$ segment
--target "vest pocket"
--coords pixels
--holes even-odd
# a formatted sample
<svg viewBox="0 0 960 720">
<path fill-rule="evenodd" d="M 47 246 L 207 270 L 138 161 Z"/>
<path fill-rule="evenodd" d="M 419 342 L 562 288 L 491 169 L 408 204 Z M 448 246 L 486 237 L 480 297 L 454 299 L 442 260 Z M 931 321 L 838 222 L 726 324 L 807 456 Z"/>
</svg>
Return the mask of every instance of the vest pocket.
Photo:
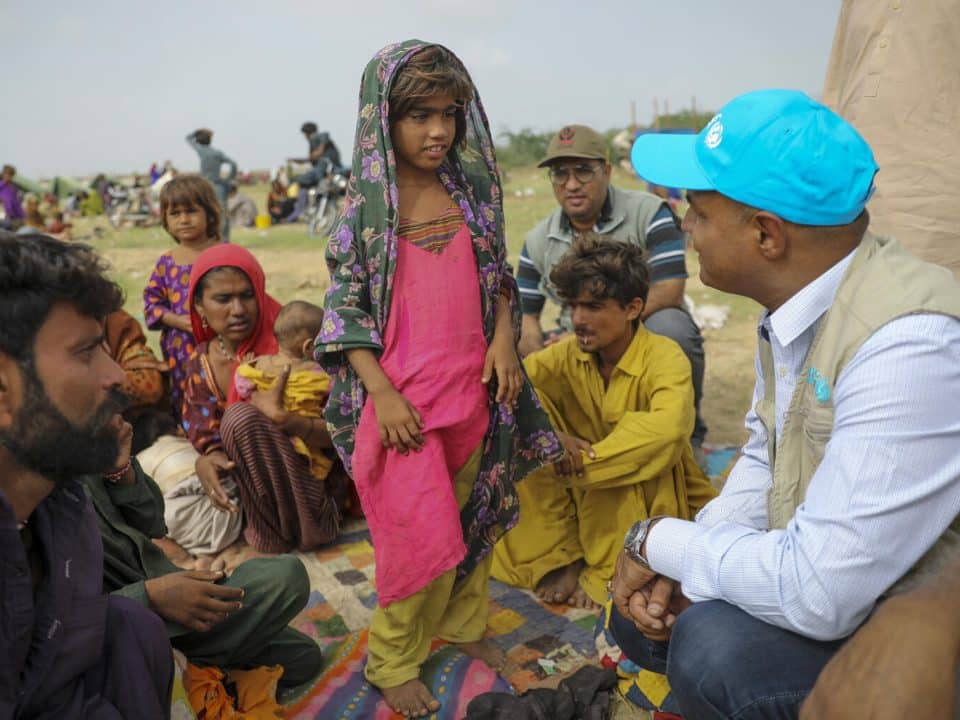
<svg viewBox="0 0 960 720">
<path fill-rule="evenodd" d="M 801 475 L 808 478 L 814 473 L 821 462 L 824 456 L 826 446 L 832 434 L 834 418 L 834 408 L 830 406 L 814 406 L 806 408 L 803 414 L 803 427 L 804 439 L 803 456 L 806 472 Z"/>
</svg>

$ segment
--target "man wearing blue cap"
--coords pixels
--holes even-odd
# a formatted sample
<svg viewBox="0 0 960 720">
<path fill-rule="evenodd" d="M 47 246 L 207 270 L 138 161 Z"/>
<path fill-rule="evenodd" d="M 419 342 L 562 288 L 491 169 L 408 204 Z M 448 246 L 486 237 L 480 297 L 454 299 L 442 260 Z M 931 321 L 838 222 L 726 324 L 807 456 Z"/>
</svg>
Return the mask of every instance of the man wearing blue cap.
<svg viewBox="0 0 960 720">
<path fill-rule="evenodd" d="M 697 136 L 641 136 L 631 156 L 638 173 L 650 182 L 689 189 L 690 209 L 683 222 L 700 257 L 701 277 L 709 286 L 753 298 L 766 308 L 759 322 L 754 400 L 746 422 L 751 435 L 720 496 L 705 507 L 693 522 L 667 518 L 642 519 L 628 531 L 612 587 L 616 606 L 609 626 L 626 655 L 647 669 L 666 673 L 672 690 L 663 708 L 696 719 L 794 717 L 823 667 L 884 597 L 920 582 L 950 557 L 960 535 L 960 288 L 947 270 L 917 260 L 892 239 L 870 234 L 867 206 L 877 168 L 869 147 L 848 122 L 800 92 L 773 90 L 745 94 L 728 103 Z"/>
</svg>

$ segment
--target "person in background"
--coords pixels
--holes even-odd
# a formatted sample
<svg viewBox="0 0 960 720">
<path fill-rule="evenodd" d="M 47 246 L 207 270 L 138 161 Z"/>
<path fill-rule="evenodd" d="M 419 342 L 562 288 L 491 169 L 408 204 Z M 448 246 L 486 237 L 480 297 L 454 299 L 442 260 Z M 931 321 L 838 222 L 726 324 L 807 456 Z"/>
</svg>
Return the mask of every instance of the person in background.
<svg viewBox="0 0 960 720">
<path fill-rule="evenodd" d="M 77 193 L 77 206 L 80 213 L 83 217 L 90 217 L 102 215 L 105 211 L 105 206 L 99 193 L 93 190 L 82 190 Z"/>
<path fill-rule="evenodd" d="M 0 203 L 2 203 L 5 217 L 0 222 L 0 229 L 17 230 L 23 223 L 25 216 L 21 203 L 19 189 L 14 181 L 16 170 L 13 165 L 4 165 L 0 174 Z"/>
<path fill-rule="evenodd" d="M 40 210 L 40 201 L 38 196 L 32 193 L 29 193 L 24 196 L 24 222 L 17 232 L 26 233 L 46 233 L 46 221 L 45 217 Z"/>
<path fill-rule="evenodd" d="M 330 174 L 342 171 L 339 151 L 327 132 L 319 132 L 315 122 L 305 122 L 301 127 L 301 132 L 308 141 L 308 156 L 306 160 L 313 166 L 310 170 L 295 177 L 294 181 L 299 185 L 300 191 L 294 209 L 286 219 L 287 223 L 296 221 L 305 209 L 308 195 L 308 189 L 314 187 Z"/>
<path fill-rule="evenodd" d="M 125 419 L 130 423 L 141 413 L 149 408 L 161 406 L 166 398 L 164 374 L 167 370 L 166 364 L 157 358 L 147 342 L 141 325 L 133 316 L 121 309 L 108 315 L 104 325 L 106 346 L 111 357 L 124 370 L 124 379 L 121 390 L 128 399 L 128 406 L 124 412 Z"/>
<path fill-rule="evenodd" d="M 230 225 L 227 213 L 227 204 L 229 188 L 237 174 L 237 164 L 223 152 L 211 146 L 213 131 L 207 128 L 200 128 L 187 135 L 186 142 L 196 151 L 200 161 L 200 173 L 213 187 L 220 206 L 220 212 L 221 224 L 220 235 L 224 241 L 229 242 Z M 228 171 L 226 176 L 221 175 L 224 164 L 228 166 Z"/>
<path fill-rule="evenodd" d="M 72 224 L 64 222 L 64 212 L 58 210 L 52 214 L 52 219 L 47 225 L 45 230 L 46 234 L 50 235 L 64 241 L 70 241 L 72 233 Z"/>
<path fill-rule="evenodd" d="M 104 207 L 109 207 L 110 203 L 110 187 L 111 183 L 103 173 L 99 173 L 95 177 L 90 186 L 90 189 L 96 192 L 102 202 Z"/>
<path fill-rule="evenodd" d="M 196 346 L 188 309 L 188 294 L 192 266 L 196 259 L 204 250 L 221 242 L 220 206 L 209 182 L 197 174 L 178 175 L 164 185 L 160 195 L 161 224 L 176 243 L 172 249 L 160 256 L 143 292 L 144 314 L 148 330 L 161 330 L 160 347 L 169 368 L 171 412 L 175 418 L 180 419 L 186 379 L 185 364 Z"/>
<path fill-rule="evenodd" d="M 699 329 L 684 306 L 684 292 L 687 273 L 685 262 L 686 238 L 669 204 L 659 197 L 637 190 L 624 190 L 611 185 L 612 168 L 604 139 L 593 129 L 580 125 L 568 125 L 552 137 L 545 156 L 538 166 L 547 168 L 558 207 L 527 234 L 519 259 L 518 274 L 523 312 L 523 326 L 520 349 L 524 356 L 545 346 L 540 316 L 547 298 L 559 303 L 559 297 L 549 279 L 552 268 L 569 249 L 576 236 L 589 231 L 638 245 L 646 250 L 651 283 L 641 320 L 647 330 L 670 338 L 679 344 L 691 365 L 696 414 L 691 440 L 697 456 L 707 431 L 699 410 L 703 391 L 704 362 L 703 339 Z M 566 333 L 572 330 L 568 310 L 562 310 L 559 321 L 560 329 Z"/>
<path fill-rule="evenodd" d="M 331 138 L 328 132 L 319 132 L 315 122 L 305 122 L 301 127 L 301 132 L 308 141 L 308 159 L 313 165 L 316 172 L 315 182 L 332 173 L 341 171 L 341 160 L 339 150 Z"/>
<path fill-rule="evenodd" d="M 236 183 L 231 183 L 228 195 L 228 213 L 231 225 L 235 225 L 239 227 L 253 227 L 257 213 L 257 207 L 253 200 L 247 195 L 239 191 L 239 189 Z"/>
<path fill-rule="evenodd" d="M 267 207 L 272 223 L 277 224 L 285 221 L 293 211 L 297 201 L 289 196 L 287 189 L 280 178 L 276 178 L 271 181 L 270 189 L 267 198 Z"/>
</svg>

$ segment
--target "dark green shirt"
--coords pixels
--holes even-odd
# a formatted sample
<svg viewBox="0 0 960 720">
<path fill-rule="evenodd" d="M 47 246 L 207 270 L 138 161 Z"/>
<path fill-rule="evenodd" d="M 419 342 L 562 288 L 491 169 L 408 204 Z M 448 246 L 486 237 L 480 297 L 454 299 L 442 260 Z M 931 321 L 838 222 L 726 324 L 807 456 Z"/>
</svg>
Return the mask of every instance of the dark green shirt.
<svg viewBox="0 0 960 720">
<path fill-rule="evenodd" d="M 154 481 L 142 470 L 137 461 L 132 460 L 136 481 L 131 485 L 111 483 L 98 476 L 87 476 L 81 479 L 83 486 L 94 507 L 104 549 L 104 591 L 128 597 L 150 607 L 143 581 L 179 570 L 150 539 L 165 537 L 164 505 L 162 493 Z"/>
</svg>

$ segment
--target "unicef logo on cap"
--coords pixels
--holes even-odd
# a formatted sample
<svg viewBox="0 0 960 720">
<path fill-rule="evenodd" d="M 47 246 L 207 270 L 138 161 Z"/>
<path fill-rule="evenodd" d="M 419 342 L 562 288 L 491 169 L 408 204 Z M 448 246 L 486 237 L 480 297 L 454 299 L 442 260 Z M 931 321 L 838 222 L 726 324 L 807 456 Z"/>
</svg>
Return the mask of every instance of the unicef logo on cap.
<svg viewBox="0 0 960 720">
<path fill-rule="evenodd" d="M 723 135 L 723 126 L 721 122 L 722 114 L 718 112 L 710 121 L 707 126 L 707 131 L 704 137 L 704 143 L 708 149 L 714 149 L 721 144 Z"/>
</svg>

